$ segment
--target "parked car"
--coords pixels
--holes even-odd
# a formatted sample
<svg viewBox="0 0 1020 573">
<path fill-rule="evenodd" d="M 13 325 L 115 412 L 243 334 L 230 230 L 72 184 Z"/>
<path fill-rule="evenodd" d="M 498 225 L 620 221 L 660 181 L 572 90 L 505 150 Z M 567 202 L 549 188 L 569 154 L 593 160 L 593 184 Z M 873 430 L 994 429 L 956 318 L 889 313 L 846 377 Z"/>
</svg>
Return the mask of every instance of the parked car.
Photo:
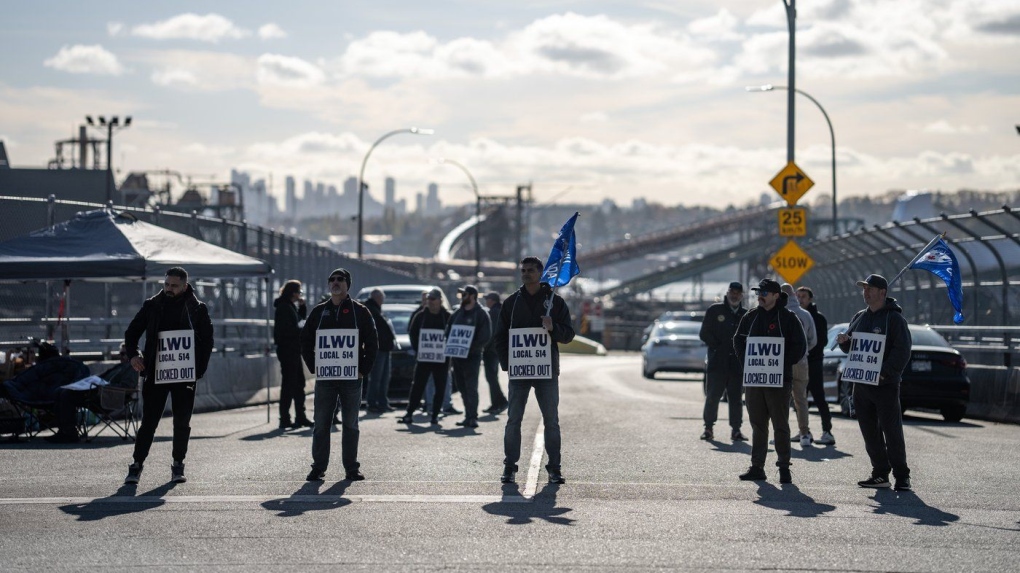
<svg viewBox="0 0 1020 573">
<path fill-rule="evenodd" d="M 662 322 L 656 321 L 642 347 L 642 371 L 645 378 L 652 379 L 657 372 L 704 372 L 707 347 L 700 339 L 699 334 L 701 323 L 692 321 L 677 321 L 670 320 Z"/>
<path fill-rule="evenodd" d="M 911 408 L 939 410 L 946 421 L 958 423 L 965 415 L 970 394 L 970 382 L 966 372 L 966 362 L 960 352 L 950 346 L 944 338 L 929 326 L 910 324 L 909 328 L 912 340 L 911 358 L 904 372 L 900 389 L 901 405 L 904 411 Z M 842 381 L 841 376 L 846 355 L 836 346 L 825 350 L 823 358 L 823 379 L 827 401 L 839 403 L 843 414 L 850 415 L 850 383 Z M 838 333 L 845 331 L 848 327 L 847 323 L 833 325 L 828 332 L 831 347 Z"/>
<path fill-rule="evenodd" d="M 442 304 L 445 309 L 450 310 L 451 306 L 449 301 L 445 293 L 440 287 L 434 285 L 420 284 L 396 284 L 392 285 L 381 285 L 367 286 L 360 289 L 354 298 L 359 301 L 363 302 L 367 300 L 374 289 L 380 289 L 385 293 L 386 297 L 385 303 L 390 304 L 407 304 L 420 305 L 422 293 L 430 290 L 434 288 L 438 288 L 442 294 Z"/>
<path fill-rule="evenodd" d="M 385 315 L 392 323 L 396 336 L 396 343 L 399 348 L 391 351 L 391 376 L 388 397 L 392 400 L 407 401 L 414 373 L 415 359 L 409 337 L 408 331 L 411 314 L 418 309 L 418 304 L 391 304 L 387 301 L 382 307 Z"/>
</svg>

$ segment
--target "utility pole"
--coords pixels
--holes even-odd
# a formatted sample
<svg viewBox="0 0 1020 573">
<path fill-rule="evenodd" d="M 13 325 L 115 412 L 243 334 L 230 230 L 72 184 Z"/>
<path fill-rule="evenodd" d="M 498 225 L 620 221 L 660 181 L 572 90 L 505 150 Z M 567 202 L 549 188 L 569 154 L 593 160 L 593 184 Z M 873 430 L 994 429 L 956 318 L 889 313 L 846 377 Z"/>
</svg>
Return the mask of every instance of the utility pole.
<svg viewBox="0 0 1020 573">
<path fill-rule="evenodd" d="M 788 90 L 787 147 L 787 157 L 788 163 L 794 163 L 795 157 L 794 147 L 795 135 L 795 93 L 796 89 L 795 78 L 795 26 L 796 13 L 795 0 L 783 0 L 786 12 L 789 32 L 788 80 Z"/>
</svg>

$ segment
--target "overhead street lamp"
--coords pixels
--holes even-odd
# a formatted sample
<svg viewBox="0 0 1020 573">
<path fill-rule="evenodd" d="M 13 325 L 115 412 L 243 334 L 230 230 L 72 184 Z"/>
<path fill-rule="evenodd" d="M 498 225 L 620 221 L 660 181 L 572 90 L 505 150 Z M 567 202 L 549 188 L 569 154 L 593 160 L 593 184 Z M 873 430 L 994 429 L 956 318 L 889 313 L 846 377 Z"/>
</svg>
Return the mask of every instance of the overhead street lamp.
<svg viewBox="0 0 1020 573">
<path fill-rule="evenodd" d="M 837 198 L 836 175 L 836 146 L 833 127 L 830 119 L 827 113 L 821 104 L 813 97 L 809 94 L 797 88 L 791 90 L 786 86 L 767 84 L 760 86 L 749 86 L 744 89 L 749 92 L 764 92 L 776 90 L 785 90 L 797 93 L 806 97 L 816 105 L 823 115 L 828 125 L 831 141 L 831 165 L 832 187 L 832 217 L 833 235 L 837 235 Z"/>
<path fill-rule="evenodd" d="M 460 169 L 468 178 L 471 184 L 476 200 L 475 229 L 474 235 L 476 264 L 475 267 L 475 278 L 478 279 L 481 275 L 480 227 L 481 219 L 480 215 L 481 201 L 476 181 L 466 167 L 460 163 L 451 159 L 443 158 L 439 158 L 433 161 L 439 164 L 450 164 Z"/>
<path fill-rule="evenodd" d="M 381 142 L 390 137 L 402 133 L 408 133 L 422 135 L 430 135 L 434 134 L 434 130 L 414 127 L 391 131 L 383 135 L 372 144 L 364 156 L 359 173 L 358 182 L 358 191 L 359 195 L 358 206 L 358 232 L 357 255 L 360 260 L 363 255 L 363 213 L 364 191 L 365 186 L 363 177 L 366 164 L 372 152 Z"/>
<path fill-rule="evenodd" d="M 129 127 L 132 121 L 132 116 L 126 116 L 123 124 L 120 124 L 118 116 L 112 116 L 108 122 L 104 116 L 98 116 L 98 126 L 94 121 L 92 116 L 86 115 L 86 122 L 90 127 L 106 128 L 107 134 L 106 146 L 107 154 L 107 176 L 106 203 L 110 204 L 112 197 L 112 192 L 115 186 L 114 181 L 112 163 L 112 136 L 115 129 L 121 129 Z"/>
</svg>

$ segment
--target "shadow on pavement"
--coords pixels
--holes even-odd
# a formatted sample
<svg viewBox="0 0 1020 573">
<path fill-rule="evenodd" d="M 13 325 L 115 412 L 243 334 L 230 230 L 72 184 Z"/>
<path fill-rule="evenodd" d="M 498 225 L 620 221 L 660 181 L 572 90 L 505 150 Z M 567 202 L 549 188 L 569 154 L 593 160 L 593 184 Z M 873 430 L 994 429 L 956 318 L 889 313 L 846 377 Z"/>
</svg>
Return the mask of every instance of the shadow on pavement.
<svg viewBox="0 0 1020 573">
<path fill-rule="evenodd" d="M 911 415 L 908 413 L 904 413 L 902 417 L 904 426 L 931 426 L 949 428 L 983 428 L 984 424 L 965 421 L 955 422 L 948 422 L 943 419 L 916 415 Z"/>
<path fill-rule="evenodd" d="M 758 482 L 758 491 L 759 499 L 753 503 L 769 508 L 790 512 L 786 515 L 793 517 L 812 518 L 837 509 L 834 505 L 816 503 L 814 499 L 804 493 L 794 484 L 784 484 L 779 488 L 767 482 Z"/>
<path fill-rule="evenodd" d="M 240 439 L 243 441 L 261 441 L 278 437 L 292 435 L 288 430 L 284 429 L 275 428 L 267 432 L 246 436 Z M 293 435 L 302 435 L 305 432 L 293 432 Z"/>
<path fill-rule="evenodd" d="M 854 456 L 852 454 L 838 450 L 835 446 L 810 446 L 806 447 L 791 447 L 791 456 L 796 459 L 800 459 L 811 462 L 825 462 Z"/>
<path fill-rule="evenodd" d="M 352 504 L 352 500 L 341 498 L 351 482 L 345 480 L 336 483 L 320 493 L 319 488 L 324 484 L 320 482 L 309 482 L 303 485 L 289 497 L 271 500 L 261 503 L 262 507 L 271 511 L 277 511 L 277 517 L 296 517 L 310 511 L 333 510 Z"/>
<path fill-rule="evenodd" d="M 914 525 L 945 526 L 960 520 L 959 516 L 928 505 L 913 492 L 898 492 L 891 489 L 881 489 L 875 491 L 874 500 L 878 503 L 874 508 L 874 513 L 881 515 L 895 515 L 915 519 Z"/>
<path fill-rule="evenodd" d="M 543 520 L 553 524 L 571 526 L 576 520 L 562 516 L 566 513 L 572 511 L 572 508 L 562 507 L 556 507 L 556 495 L 561 485 L 557 484 L 547 484 L 535 496 L 531 502 L 524 503 L 516 502 L 497 502 L 484 505 L 482 509 L 490 514 L 508 517 L 507 524 L 512 525 L 521 525 Z M 502 489 L 504 498 L 520 496 L 519 487 L 515 484 L 505 484 Z"/>
<path fill-rule="evenodd" d="M 752 449 L 749 442 L 743 441 L 730 442 L 728 441 L 719 441 L 714 439 L 707 442 L 714 447 L 714 450 L 726 453 L 738 453 L 750 455 Z"/>
<path fill-rule="evenodd" d="M 141 494 L 136 495 L 137 485 L 123 485 L 112 495 L 106 498 L 99 498 L 85 504 L 74 504 L 59 506 L 60 510 L 68 514 L 77 516 L 77 521 L 96 521 L 108 517 L 140 512 L 159 507 L 166 503 L 163 497 L 177 485 L 175 482 L 170 482 Z"/>
</svg>

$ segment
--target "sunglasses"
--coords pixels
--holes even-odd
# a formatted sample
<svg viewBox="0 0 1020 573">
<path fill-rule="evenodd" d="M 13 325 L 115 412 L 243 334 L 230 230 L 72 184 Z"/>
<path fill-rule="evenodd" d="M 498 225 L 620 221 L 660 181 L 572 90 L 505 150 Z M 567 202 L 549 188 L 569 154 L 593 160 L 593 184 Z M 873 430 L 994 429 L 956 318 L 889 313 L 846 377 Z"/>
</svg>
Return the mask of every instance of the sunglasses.
<svg viewBox="0 0 1020 573">
<path fill-rule="evenodd" d="M 334 277 L 330 277 L 329 280 L 330 283 L 337 282 L 346 282 L 345 278 L 340 276 L 336 276 Z"/>
</svg>

